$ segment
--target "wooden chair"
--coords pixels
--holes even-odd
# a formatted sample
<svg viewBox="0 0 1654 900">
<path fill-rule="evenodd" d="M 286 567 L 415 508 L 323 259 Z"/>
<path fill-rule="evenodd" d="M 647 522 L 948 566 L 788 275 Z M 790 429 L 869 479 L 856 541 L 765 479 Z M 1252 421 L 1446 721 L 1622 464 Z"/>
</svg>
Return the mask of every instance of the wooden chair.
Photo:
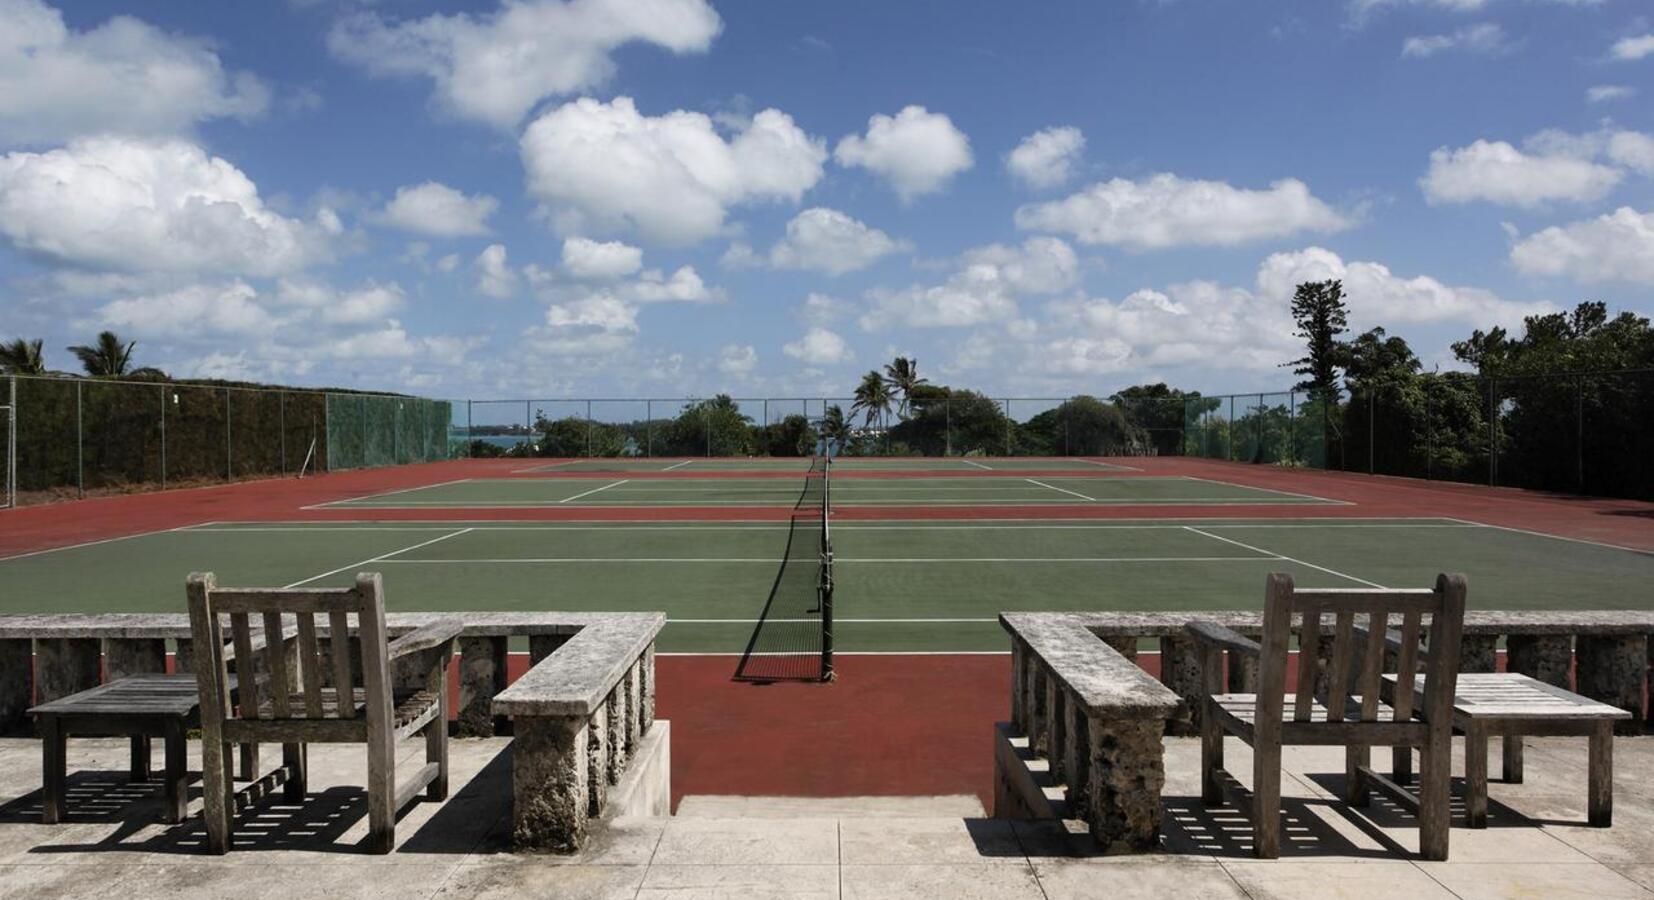
<svg viewBox="0 0 1654 900">
<path fill-rule="evenodd" d="M 1279 855 L 1281 757 L 1283 745 L 1343 745 L 1346 749 L 1347 799 L 1364 806 L 1373 787 L 1418 812 L 1421 856 L 1434 860 L 1447 859 L 1450 817 L 1450 757 L 1454 703 L 1467 583 L 1462 575 L 1439 575 L 1434 590 L 1296 590 L 1291 575 L 1268 575 L 1261 644 L 1213 623 L 1190 622 L 1186 630 L 1202 647 L 1207 696 L 1202 709 L 1202 801 L 1209 806 L 1219 804 L 1232 780 L 1223 769 L 1223 739 L 1231 733 L 1253 747 L 1253 787 L 1249 803 L 1238 803 L 1252 821 L 1256 856 L 1273 859 Z M 1417 795 L 1371 768 L 1371 746 L 1419 747 L 1421 760 Z M 1401 616 L 1400 684 L 1394 707 L 1379 702 L 1386 627 L 1391 615 Z M 1223 693 L 1223 651 L 1255 658 L 1258 668 L 1257 693 Z M 1296 689 L 1289 694 L 1286 682 L 1294 615 L 1300 617 Z M 1331 659 L 1323 678 L 1320 664 L 1323 618 L 1333 616 Z M 1415 710 L 1413 679 L 1422 652 L 1425 668 L 1422 701 Z M 1419 649 L 1424 615 L 1431 615 L 1427 650 Z M 1358 615 L 1366 628 L 1356 629 Z"/>
<path fill-rule="evenodd" d="M 354 588 L 219 589 L 212 573 L 193 573 L 187 583 L 203 744 L 204 808 L 209 853 L 222 854 L 229 850 L 231 818 L 237 802 L 229 771 L 230 743 L 282 743 L 283 765 L 254 786 L 284 775 L 284 797 L 300 800 L 306 791 L 305 745 L 313 742 L 366 744 L 370 852 L 387 853 L 394 847 L 394 815 L 423 789 L 430 800 L 444 800 L 447 792 L 447 669 L 461 625 L 457 619 L 441 619 L 392 641 L 387 641 L 382 583 L 379 574 L 359 574 Z M 426 764 L 399 787 L 395 778 L 395 742 L 418 733 L 425 737 Z M 223 633 L 227 617 L 239 691 L 233 702 Z M 266 638 L 261 667 L 252 649 L 253 617 L 261 620 Z M 330 659 L 324 662 L 317 618 L 325 619 Z M 397 672 L 408 689 L 392 683 L 393 663 Z"/>
</svg>

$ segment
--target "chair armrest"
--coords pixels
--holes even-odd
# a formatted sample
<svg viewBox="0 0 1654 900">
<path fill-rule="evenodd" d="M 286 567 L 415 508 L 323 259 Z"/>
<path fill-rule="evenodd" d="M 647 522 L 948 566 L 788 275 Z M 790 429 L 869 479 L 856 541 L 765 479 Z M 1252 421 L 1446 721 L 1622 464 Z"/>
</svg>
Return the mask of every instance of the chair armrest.
<svg viewBox="0 0 1654 900">
<path fill-rule="evenodd" d="M 1256 642 L 1226 627 L 1209 622 L 1192 621 L 1185 624 L 1184 629 L 1187 634 L 1198 642 L 1210 647 L 1235 651 L 1256 658 L 1261 657 L 1261 646 Z"/>
<path fill-rule="evenodd" d="M 390 661 L 409 655 L 437 648 L 457 638 L 463 629 L 463 622 L 458 618 L 443 618 L 431 622 L 394 640 L 388 645 L 387 654 Z"/>
</svg>

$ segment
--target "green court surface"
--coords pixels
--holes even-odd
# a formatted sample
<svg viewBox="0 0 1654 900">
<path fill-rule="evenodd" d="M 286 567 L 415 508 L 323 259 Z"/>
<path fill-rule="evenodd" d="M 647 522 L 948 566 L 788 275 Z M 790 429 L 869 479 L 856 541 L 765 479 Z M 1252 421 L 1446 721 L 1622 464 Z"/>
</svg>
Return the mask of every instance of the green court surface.
<svg viewBox="0 0 1654 900">
<path fill-rule="evenodd" d="M 1189 477 L 1010 477 L 966 477 L 840 478 L 833 480 L 832 499 L 835 507 L 871 506 L 1004 505 L 1317 505 L 1338 503 L 1321 498 Z M 788 478 L 649 478 L 604 480 L 591 478 L 520 477 L 464 480 L 337 501 L 315 507 L 368 509 L 405 508 L 656 507 L 689 506 L 732 507 L 773 507 L 794 505 L 801 493 L 800 483 Z"/>
<path fill-rule="evenodd" d="M 1290 571 L 1304 587 L 1425 587 L 1444 569 L 1468 573 L 1472 609 L 1648 608 L 1654 597 L 1635 587 L 1654 583 L 1654 555 L 1446 519 L 1223 519 L 1193 520 L 834 522 L 837 638 L 839 651 L 1004 651 L 1007 645 L 994 616 L 1005 610 L 1258 610 L 1266 572 Z M 259 586 L 348 585 L 357 571 L 383 571 L 391 610 L 663 610 L 671 617 L 660 643 L 662 652 L 741 652 L 768 595 L 785 552 L 789 523 L 721 522 L 657 523 L 337 522 L 206 525 L 0 559 L 3 612 L 184 612 L 184 579 L 191 570 L 212 569 L 222 584 Z"/>
<path fill-rule="evenodd" d="M 1139 471 L 1133 467 L 1074 457 L 1033 458 L 959 457 L 904 458 L 899 457 L 844 457 L 833 460 L 835 471 L 1075 471 Z M 669 471 L 689 473 L 700 471 L 769 471 L 802 472 L 810 468 L 811 458 L 733 458 L 714 457 L 710 458 L 621 458 L 577 459 L 538 464 L 526 460 L 523 468 L 513 471 L 540 473 L 575 472 L 636 472 Z"/>
</svg>

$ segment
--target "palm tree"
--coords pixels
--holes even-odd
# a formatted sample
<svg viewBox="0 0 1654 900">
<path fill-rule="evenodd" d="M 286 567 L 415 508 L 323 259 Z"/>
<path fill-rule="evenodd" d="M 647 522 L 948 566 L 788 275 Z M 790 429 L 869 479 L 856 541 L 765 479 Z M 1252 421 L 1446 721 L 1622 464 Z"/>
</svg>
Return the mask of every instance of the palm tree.
<svg viewBox="0 0 1654 900">
<path fill-rule="evenodd" d="M 908 416 L 911 409 L 911 393 L 913 388 L 928 383 L 927 379 L 917 376 L 917 360 L 899 356 L 892 363 L 885 366 L 885 382 L 899 394 L 898 415 L 905 420 Z"/>
<path fill-rule="evenodd" d="M 95 345 L 90 346 L 82 345 L 72 346 L 67 349 L 78 358 L 87 374 L 91 376 L 120 376 L 128 373 L 135 342 L 123 342 L 113 331 L 103 331 L 98 335 Z"/>
<path fill-rule="evenodd" d="M 876 420 L 882 423 L 891 408 L 892 396 L 888 385 L 877 370 L 869 370 L 855 390 L 852 412 L 860 411 L 864 417 L 864 427 L 870 427 Z"/>
<path fill-rule="evenodd" d="M 821 421 L 820 428 L 822 435 L 829 440 L 834 455 L 843 450 L 848 444 L 851 434 L 851 426 L 841 407 L 837 403 L 827 407 Z"/>
<path fill-rule="evenodd" d="M 36 339 L 31 341 L 19 338 L 0 345 L 0 370 L 11 374 L 26 375 L 40 375 L 46 372 L 43 354 L 43 339 Z"/>
</svg>

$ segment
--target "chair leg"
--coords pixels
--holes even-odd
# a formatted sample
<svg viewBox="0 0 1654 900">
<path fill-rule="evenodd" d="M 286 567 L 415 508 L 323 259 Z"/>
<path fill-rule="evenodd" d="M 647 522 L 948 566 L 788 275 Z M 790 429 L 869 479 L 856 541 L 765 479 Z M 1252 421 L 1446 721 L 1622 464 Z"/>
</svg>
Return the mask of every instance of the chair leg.
<svg viewBox="0 0 1654 900">
<path fill-rule="evenodd" d="M 1426 744 L 1421 750 L 1419 765 L 1419 797 L 1420 853 L 1425 860 L 1447 860 L 1451 819 L 1450 773 L 1450 742 L 1437 746 Z"/>
<path fill-rule="evenodd" d="M 290 802 L 297 802 L 303 799 L 307 791 L 306 744 L 282 744 L 283 766 L 286 771 L 286 780 L 283 786 L 283 798 Z"/>
<path fill-rule="evenodd" d="M 1281 829 L 1280 786 L 1281 778 L 1279 746 L 1274 747 L 1272 752 L 1267 752 L 1265 747 L 1253 746 L 1254 760 L 1253 807 L 1252 813 L 1254 852 L 1258 858 L 1270 859 L 1279 858 Z"/>
<path fill-rule="evenodd" d="M 436 763 L 438 767 L 437 777 L 427 788 L 426 796 L 428 800 L 441 802 L 446 799 L 448 794 L 448 734 L 447 730 L 448 706 L 446 684 L 438 692 L 438 713 L 425 729 L 426 757 L 427 763 Z"/>
<path fill-rule="evenodd" d="M 1353 806 L 1364 807 L 1369 804 L 1371 791 L 1362 769 L 1371 767 L 1371 748 L 1364 745 L 1346 747 L 1346 801 Z"/>
<path fill-rule="evenodd" d="M 1202 733 L 1201 752 L 1202 792 L 1201 798 L 1203 805 L 1210 807 L 1221 804 L 1223 800 L 1222 778 L 1224 767 L 1224 732 L 1221 724 L 1211 710 L 1206 709 L 1201 724 Z"/>
<path fill-rule="evenodd" d="M 228 851 L 230 843 L 230 817 L 232 800 L 230 793 L 233 788 L 228 753 L 229 744 L 208 740 L 203 742 L 203 817 L 207 834 L 207 853 L 221 855 Z"/>
<path fill-rule="evenodd" d="M 1604 721 L 1594 730 L 1589 739 L 1588 782 L 1588 820 L 1590 825 L 1600 827 L 1610 827 L 1612 823 L 1613 791 L 1613 729 L 1611 721 Z"/>
<path fill-rule="evenodd" d="M 246 743 L 239 746 L 240 779 L 246 781 L 255 781 L 259 778 L 260 762 L 260 754 L 259 743 Z"/>
<path fill-rule="evenodd" d="M 387 854 L 394 848 L 395 802 L 396 789 L 395 774 L 394 743 L 390 740 L 375 740 L 371 732 L 368 744 L 368 787 L 369 829 L 367 848 L 370 853 Z"/>
</svg>

